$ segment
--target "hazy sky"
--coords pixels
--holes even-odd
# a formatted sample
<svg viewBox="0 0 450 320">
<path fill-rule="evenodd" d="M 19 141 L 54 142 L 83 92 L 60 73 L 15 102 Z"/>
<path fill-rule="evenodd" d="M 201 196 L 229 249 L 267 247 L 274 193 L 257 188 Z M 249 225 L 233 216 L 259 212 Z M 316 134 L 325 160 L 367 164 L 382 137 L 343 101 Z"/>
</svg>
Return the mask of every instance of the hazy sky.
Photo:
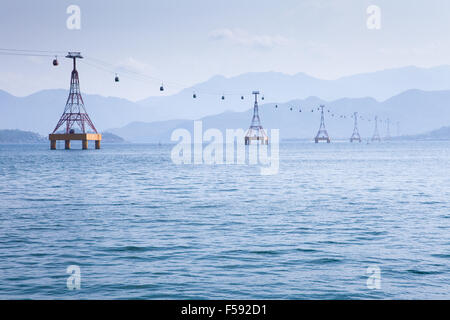
<svg viewBox="0 0 450 320">
<path fill-rule="evenodd" d="M 65 1 L 61 0 L 1 0 L 0 36 L 2 48 L 30 49 L 63 51 L 79 50 L 88 58 L 100 59 L 112 65 L 109 69 L 120 70 L 121 66 L 166 81 L 166 94 L 208 79 L 217 74 L 231 76 L 252 71 L 277 71 L 290 74 L 302 72 L 321 78 L 331 79 L 346 75 L 409 65 L 428 67 L 450 63 L 450 0 L 260 0 L 256 1 L 244 0 L 132 0 L 128 1 L 108 0 Z M 51 58 L 33 57 L 1 56 L 0 69 L 0 88 L 18 96 L 49 88 L 68 88 L 71 64 L 69 60 L 60 57 L 61 65 L 57 68 L 51 67 Z M 113 82 L 114 75 L 81 62 L 79 68 L 82 91 L 136 100 L 159 94 L 159 81 L 140 81 L 122 76 L 119 85 Z M 67 7 L 76 3 L 81 9 L 81 30 L 70 30 L 66 27 Z M 368 16 L 366 10 L 369 5 L 378 5 L 381 10 L 381 30 L 368 30 L 366 23 Z"/>
</svg>

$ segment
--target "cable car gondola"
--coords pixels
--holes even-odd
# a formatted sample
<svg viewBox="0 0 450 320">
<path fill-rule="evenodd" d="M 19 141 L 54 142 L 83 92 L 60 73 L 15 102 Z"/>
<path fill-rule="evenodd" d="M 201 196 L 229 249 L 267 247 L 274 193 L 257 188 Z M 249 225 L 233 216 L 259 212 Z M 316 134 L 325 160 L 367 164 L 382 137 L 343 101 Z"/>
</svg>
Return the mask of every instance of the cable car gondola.
<svg viewBox="0 0 450 320">
<path fill-rule="evenodd" d="M 241 96 L 241 100 L 244 100 L 244 96 Z"/>
<path fill-rule="evenodd" d="M 194 100 L 197 96 L 195 92 L 194 91 L 193 95 Z"/>
<path fill-rule="evenodd" d="M 53 58 L 53 66 L 58 66 L 59 64 L 58 59 L 57 61 L 57 57 L 56 55 L 54 60 Z"/>
<path fill-rule="evenodd" d="M 264 96 L 263 97 L 262 95 L 261 100 L 264 100 Z"/>
<path fill-rule="evenodd" d="M 119 82 L 119 78 L 116 72 L 115 77 L 115 82 Z"/>
<path fill-rule="evenodd" d="M 165 90 L 164 89 L 163 82 L 160 87 L 160 90 L 161 92 Z"/>
<path fill-rule="evenodd" d="M 225 100 L 225 96 L 223 94 L 221 98 L 223 100 Z"/>
</svg>

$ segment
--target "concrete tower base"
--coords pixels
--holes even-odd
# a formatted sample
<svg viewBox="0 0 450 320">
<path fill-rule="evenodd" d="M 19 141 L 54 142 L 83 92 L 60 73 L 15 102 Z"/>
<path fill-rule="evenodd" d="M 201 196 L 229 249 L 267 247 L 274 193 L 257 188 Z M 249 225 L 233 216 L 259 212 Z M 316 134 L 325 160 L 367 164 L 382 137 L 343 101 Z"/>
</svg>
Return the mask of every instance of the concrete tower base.
<svg viewBox="0 0 450 320">
<path fill-rule="evenodd" d="M 74 133 L 72 134 L 49 134 L 50 146 L 50 150 L 56 150 L 56 141 L 61 140 L 65 140 L 65 149 L 68 150 L 70 149 L 70 144 L 71 140 L 82 140 L 82 149 L 84 150 L 88 149 L 88 141 L 95 141 L 95 149 L 100 149 L 102 136 L 101 134 L 80 134 Z"/>
</svg>

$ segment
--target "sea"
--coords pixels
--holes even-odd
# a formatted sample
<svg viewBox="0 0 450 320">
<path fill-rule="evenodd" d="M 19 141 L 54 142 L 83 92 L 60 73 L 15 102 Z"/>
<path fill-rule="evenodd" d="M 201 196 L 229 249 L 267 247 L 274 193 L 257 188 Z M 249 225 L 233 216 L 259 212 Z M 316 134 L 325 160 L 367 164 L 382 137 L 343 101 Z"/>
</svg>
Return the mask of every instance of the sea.
<svg viewBox="0 0 450 320">
<path fill-rule="evenodd" d="M 450 299 L 450 141 L 384 141 L 380 143 L 350 143 L 346 141 L 318 144 L 307 142 L 281 142 L 279 149 L 279 171 L 265 176 L 256 164 L 175 164 L 171 157 L 172 144 L 103 144 L 101 150 L 83 150 L 73 142 L 73 150 L 49 150 L 49 144 L 19 145 L 0 145 L 0 299 Z"/>
</svg>

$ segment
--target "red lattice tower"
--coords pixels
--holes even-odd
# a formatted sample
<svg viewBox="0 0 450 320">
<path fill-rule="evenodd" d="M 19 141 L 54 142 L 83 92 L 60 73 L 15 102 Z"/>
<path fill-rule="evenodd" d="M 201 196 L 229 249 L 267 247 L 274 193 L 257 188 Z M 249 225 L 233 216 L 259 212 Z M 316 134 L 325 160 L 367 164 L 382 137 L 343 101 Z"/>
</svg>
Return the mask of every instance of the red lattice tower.
<svg viewBox="0 0 450 320">
<path fill-rule="evenodd" d="M 80 52 L 69 52 L 66 58 L 73 59 L 73 70 L 71 74 L 70 90 L 64 111 L 53 132 L 55 133 L 62 127 L 64 127 L 64 133 L 68 134 L 70 133 L 87 133 L 86 129 L 91 129 L 93 133 L 97 133 L 97 131 L 89 116 L 86 111 L 82 97 L 80 92 L 80 88 L 78 72 L 76 69 L 76 59 L 82 59 Z M 75 125 L 79 128 L 79 132 L 76 132 L 74 127 Z"/>
</svg>

